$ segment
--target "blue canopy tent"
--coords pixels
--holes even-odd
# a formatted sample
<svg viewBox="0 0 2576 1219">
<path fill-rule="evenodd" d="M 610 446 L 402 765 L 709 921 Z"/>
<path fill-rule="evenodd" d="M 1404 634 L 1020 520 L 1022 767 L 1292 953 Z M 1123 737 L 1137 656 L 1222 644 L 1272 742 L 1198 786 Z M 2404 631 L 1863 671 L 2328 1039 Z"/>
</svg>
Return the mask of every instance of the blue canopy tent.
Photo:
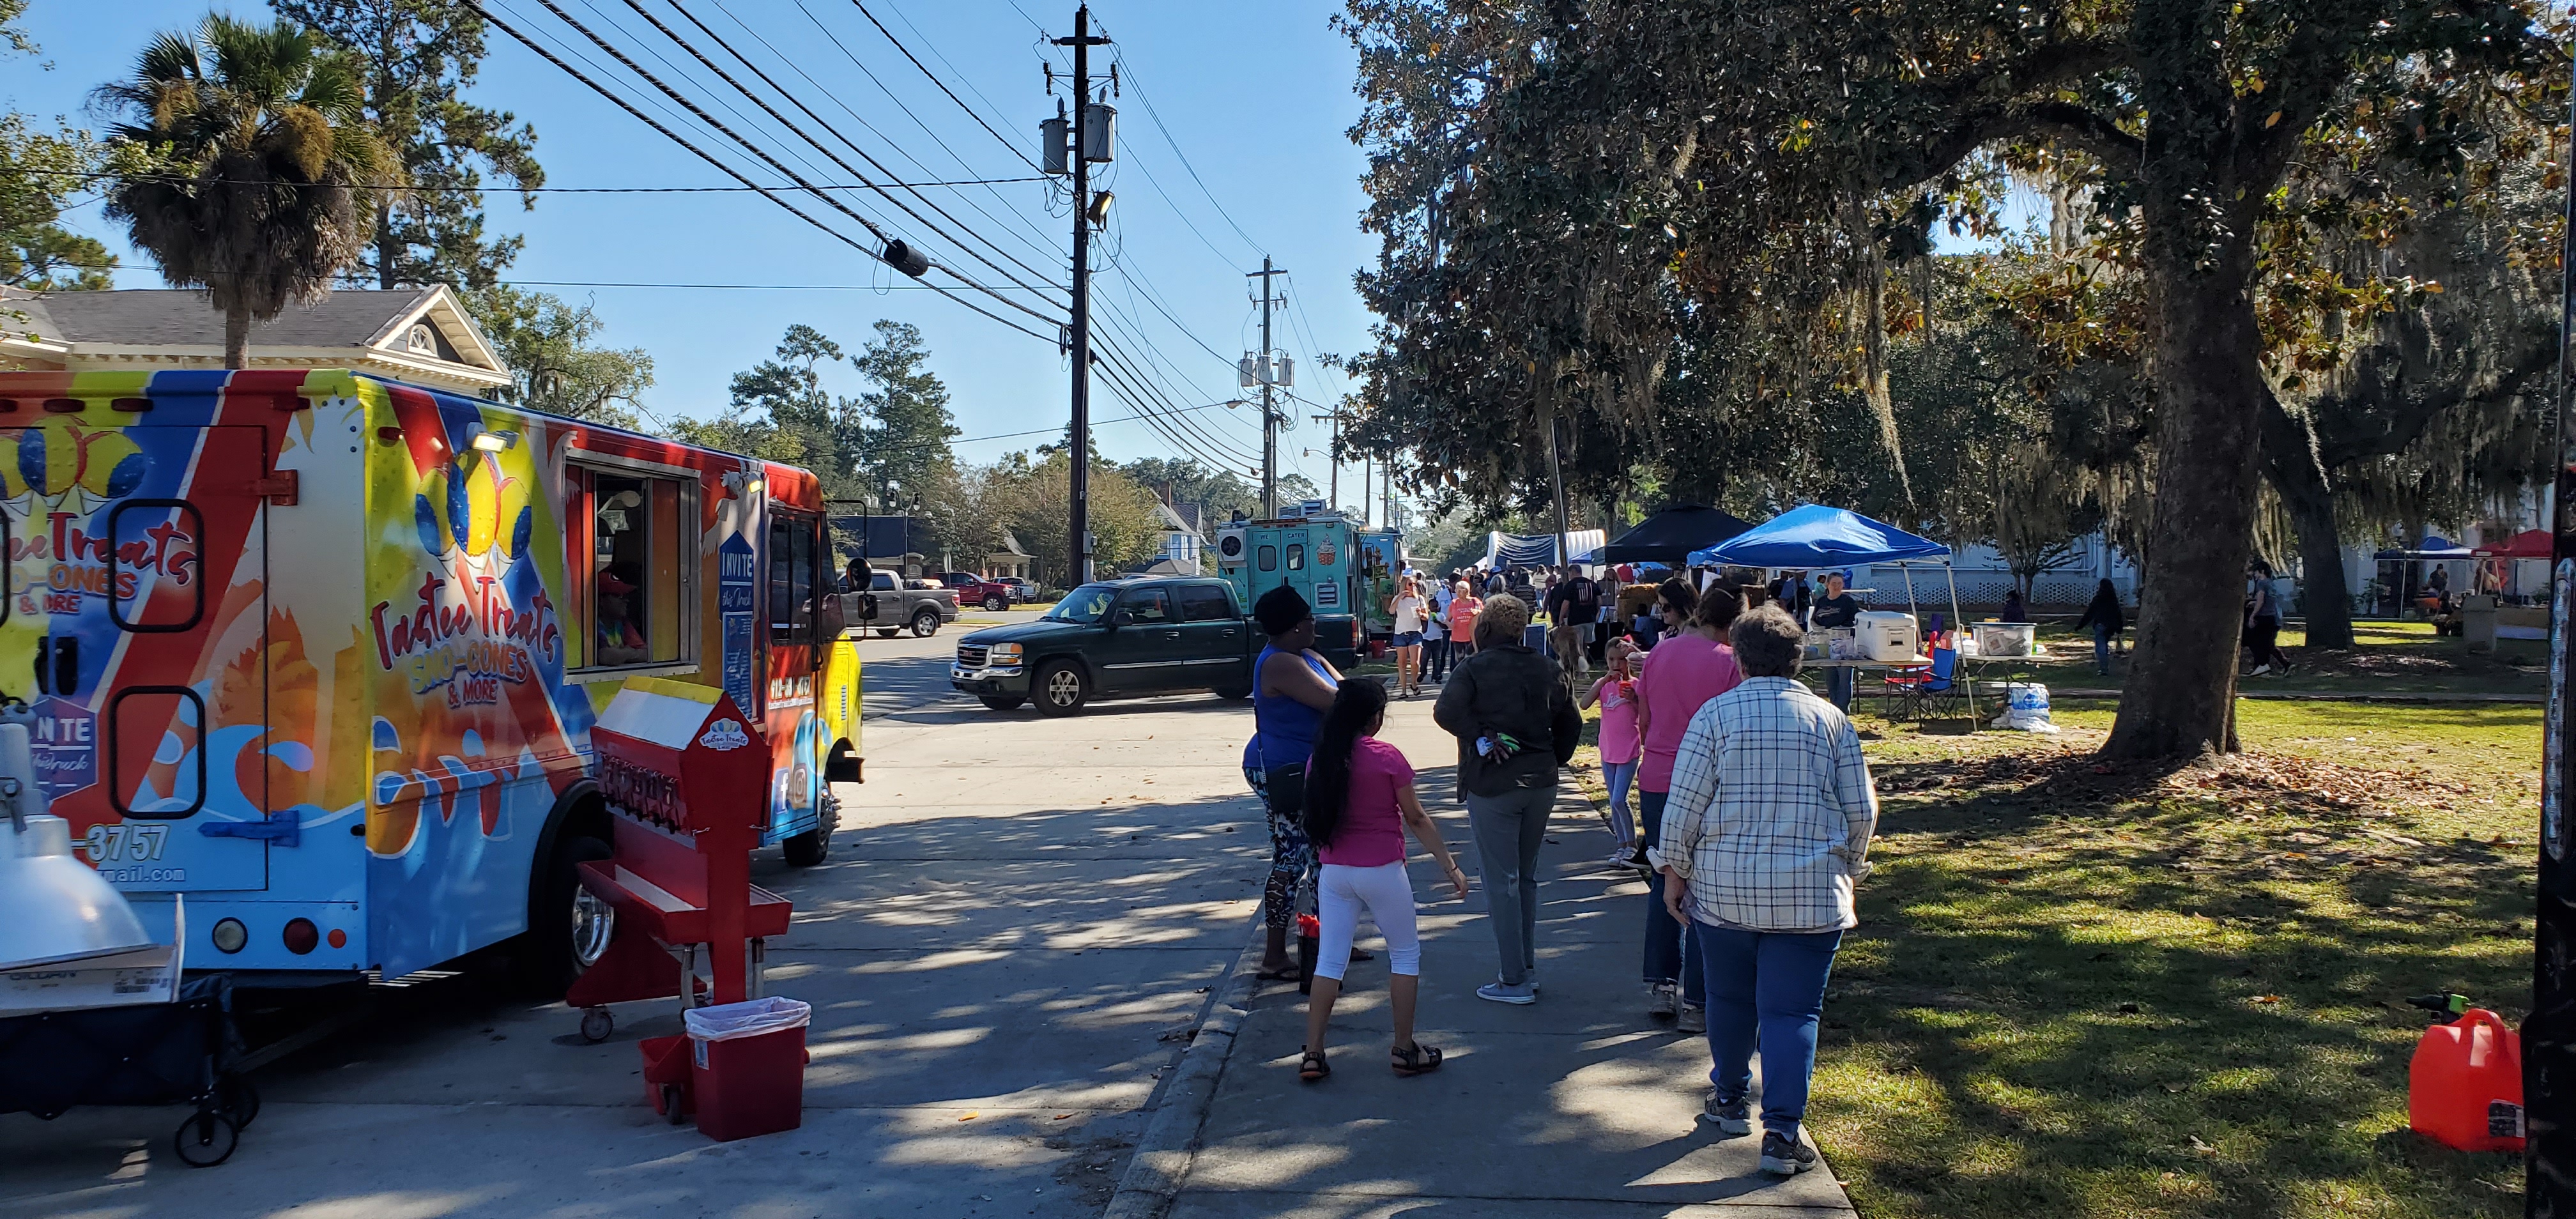
<svg viewBox="0 0 2576 1219">
<path fill-rule="evenodd" d="M 1808 570 L 1879 564 L 1897 565 L 1905 572 L 1909 610 L 1917 615 L 1910 566 L 1939 564 L 1948 575 L 1951 550 L 1946 546 L 1846 510 L 1813 504 L 1801 506 L 1723 542 L 1691 553 L 1689 565 Z M 1961 623 L 1953 573 L 1949 577 L 1952 630 Z"/>
</svg>

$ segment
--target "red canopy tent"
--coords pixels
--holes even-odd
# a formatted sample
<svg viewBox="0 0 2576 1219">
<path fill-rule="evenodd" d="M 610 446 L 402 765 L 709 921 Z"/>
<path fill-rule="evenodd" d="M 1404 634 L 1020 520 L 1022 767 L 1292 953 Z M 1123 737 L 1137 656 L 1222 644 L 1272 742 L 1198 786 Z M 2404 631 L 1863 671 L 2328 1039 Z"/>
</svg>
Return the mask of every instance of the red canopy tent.
<svg viewBox="0 0 2576 1219">
<path fill-rule="evenodd" d="M 2484 559 L 2547 559 L 2552 557 L 2552 535 L 2546 529 L 2531 529 L 2515 535 L 2500 545 L 2491 543 L 2478 546 L 2472 550 L 2473 557 Z"/>
</svg>

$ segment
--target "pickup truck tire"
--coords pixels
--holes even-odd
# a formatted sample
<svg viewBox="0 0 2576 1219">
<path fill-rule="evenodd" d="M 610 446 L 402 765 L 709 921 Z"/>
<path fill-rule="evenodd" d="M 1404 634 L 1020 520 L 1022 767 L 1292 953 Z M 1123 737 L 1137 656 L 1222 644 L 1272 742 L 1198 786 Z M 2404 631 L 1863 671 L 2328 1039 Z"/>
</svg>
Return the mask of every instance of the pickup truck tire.
<svg viewBox="0 0 2576 1219">
<path fill-rule="evenodd" d="M 1005 712 L 1016 710 L 1028 703 L 1027 695 L 983 695 L 978 698 L 988 709 Z"/>
<path fill-rule="evenodd" d="M 1047 662 L 1038 671 L 1033 688 L 1036 708 L 1041 715 L 1052 717 L 1068 716 L 1079 711 L 1087 701 L 1090 692 L 1087 674 L 1078 662 L 1060 659 Z"/>
<path fill-rule="evenodd" d="M 876 633 L 882 638 L 895 638 L 900 632 L 902 628 L 879 628 Z"/>
<path fill-rule="evenodd" d="M 1229 700 L 1238 700 L 1249 698 L 1253 693 L 1253 686 L 1247 683 L 1216 687 L 1214 692 L 1218 697 Z"/>
<path fill-rule="evenodd" d="M 935 634 L 940 624 L 941 615 L 937 608 L 926 606 L 916 612 L 910 620 L 910 626 L 913 634 L 917 637 L 927 638 Z"/>
<path fill-rule="evenodd" d="M 817 828 L 787 838 L 781 842 L 784 859 L 789 866 L 802 868 L 815 866 L 823 862 L 827 856 L 832 835 L 837 828 L 840 804 L 838 797 L 828 791 L 822 795 Z"/>
<path fill-rule="evenodd" d="M 986 598 L 982 606 L 987 612 L 1001 612 L 1006 610 L 1008 603 L 1002 596 L 994 595 Z"/>
</svg>

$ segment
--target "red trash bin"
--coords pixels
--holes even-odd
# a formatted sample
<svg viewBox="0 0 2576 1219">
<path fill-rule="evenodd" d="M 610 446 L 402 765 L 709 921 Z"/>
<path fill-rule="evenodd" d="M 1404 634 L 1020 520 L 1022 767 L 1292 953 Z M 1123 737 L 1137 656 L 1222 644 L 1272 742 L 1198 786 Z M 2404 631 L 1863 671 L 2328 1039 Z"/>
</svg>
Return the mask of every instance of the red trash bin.
<svg viewBox="0 0 2576 1219">
<path fill-rule="evenodd" d="M 806 1064 L 805 1033 L 811 1008 L 802 1001 L 773 997 L 691 1010 L 685 1016 L 692 1053 L 692 1106 L 700 1132 L 717 1141 L 729 1141 L 798 1128 L 801 1124 L 802 1075 Z"/>
</svg>

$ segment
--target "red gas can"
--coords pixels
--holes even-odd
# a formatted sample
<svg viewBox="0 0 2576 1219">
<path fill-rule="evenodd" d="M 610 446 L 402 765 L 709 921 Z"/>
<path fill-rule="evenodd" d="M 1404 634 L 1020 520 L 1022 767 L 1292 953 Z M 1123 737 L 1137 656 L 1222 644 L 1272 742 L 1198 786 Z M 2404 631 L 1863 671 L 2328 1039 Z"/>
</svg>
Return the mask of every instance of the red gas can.
<svg viewBox="0 0 2576 1219">
<path fill-rule="evenodd" d="M 2522 1076 L 2517 1033 L 2489 1010 L 2470 1008 L 2455 1021 L 2426 1029 L 2410 1064 L 2409 1127 L 2452 1148 L 2468 1151 L 2521 1153 L 2524 1149 Z"/>
</svg>

